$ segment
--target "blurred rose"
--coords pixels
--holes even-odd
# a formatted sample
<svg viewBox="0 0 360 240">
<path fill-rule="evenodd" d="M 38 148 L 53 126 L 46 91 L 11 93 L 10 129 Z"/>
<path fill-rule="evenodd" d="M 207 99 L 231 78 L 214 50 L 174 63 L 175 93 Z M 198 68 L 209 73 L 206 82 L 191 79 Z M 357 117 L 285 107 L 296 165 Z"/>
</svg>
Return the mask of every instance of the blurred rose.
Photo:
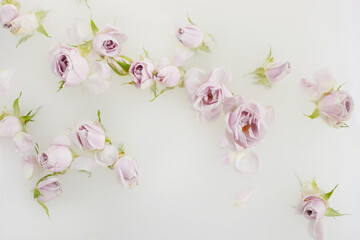
<svg viewBox="0 0 360 240">
<path fill-rule="evenodd" d="M 138 183 L 139 181 L 139 173 L 137 164 L 132 158 L 128 157 L 122 157 L 115 163 L 114 168 L 115 172 L 118 177 L 119 181 L 125 186 L 128 187 Z"/>
<path fill-rule="evenodd" d="M 39 26 L 38 20 L 35 14 L 33 13 L 27 13 L 25 14 L 21 14 L 12 21 L 10 22 L 11 28 L 11 32 L 15 34 L 30 35 L 36 32 Z"/>
<path fill-rule="evenodd" d="M 306 79 L 301 79 L 300 86 L 302 90 L 310 99 L 314 101 L 317 100 L 323 96 L 324 94 L 329 92 L 333 90 L 335 86 L 336 82 L 333 77 L 331 73 L 328 69 L 324 69 L 315 73 L 315 83 L 308 82 Z"/>
<path fill-rule="evenodd" d="M 103 128 L 99 123 L 95 122 L 96 123 L 88 122 L 83 122 L 79 124 L 70 132 L 70 137 L 73 143 L 77 148 L 82 149 L 84 148 L 91 151 L 103 149 L 105 144 L 105 132 Z"/>
<path fill-rule="evenodd" d="M 0 24 L 5 28 L 10 28 L 11 26 L 10 22 L 14 20 L 18 15 L 18 9 L 15 5 L 11 4 L 4 4 L 4 5 L 0 7 Z"/>
<path fill-rule="evenodd" d="M 46 202 L 51 200 L 57 197 L 62 193 L 62 189 L 60 181 L 55 177 L 49 177 L 45 179 L 38 184 L 37 189 L 41 194 L 42 195 L 39 195 L 37 199 L 42 202 Z"/>
<path fill-rule="evenodd" d="M 34 152 L 35 148 L 35 143 L 34 139 L 31 135 L 24 132 L 19 132 L 14 135 L 13 139 L 16 150 L 20 153 L 25 154 L 29 154 Z"/>
<path fill-rule="evenodd" d="M 94 51 L 101 56 L 103 56 L 114 57 L 119 55 L 121 51 L 121 46 L 127 39 L 127 35 L 125 34 L 121 28 L 108 24 L 106 26 L 96 33 L 95 37 L 92 44 Z"/>
<path fill-rule="evenodd" d="M 64 146 L 52 145 L 46 151 L 39 154 L 39 158 L 38 159 L 40 166 L 52 172 L 62 172 L 66 170 L 70 165 L 73 159 L 72 153 L 68 147 Z"/>
<path fill-rule="evenodd" d="M 18 117 L 14 116 L 5 116 L 0 122 L 0 137 L 12 137 L 18 132 L 23 131 L 23 125 Z"/>
</svg>

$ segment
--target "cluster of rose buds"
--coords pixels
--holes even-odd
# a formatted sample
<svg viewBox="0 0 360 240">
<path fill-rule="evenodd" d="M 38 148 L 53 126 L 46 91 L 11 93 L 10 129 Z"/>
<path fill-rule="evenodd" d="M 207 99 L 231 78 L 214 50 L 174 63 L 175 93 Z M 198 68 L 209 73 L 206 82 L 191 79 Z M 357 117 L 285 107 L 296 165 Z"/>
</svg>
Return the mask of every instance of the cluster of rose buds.
<svg viewBox="0 0 360 240">
<path fill-rule="evenodd" d="M 18 44 L 18 45 L 25 41 L 35 34 L 36 31 L 48 37 L 49 36 L 42 25 L 42 20 L 47 16 L 47 11 L 39 11 L 27 13 L 20 13 L 20 4 L 15 0 L 6 0 L 1 3 L 0 9 L 0 23 L 3 28 L 10 29 L 11 32 L 16 35 L 22 36 Z"/>
<path fill-rule="evenodd" d="M 330 207 L 328 202 L 333 193 L 337 186 L 334 187 L 331 191 L 326 193 L 320 189 L 314 179 L 312 182 L 308 181 L 302 183 L 301 196 L 301 200 L 298 205 L 297 209 L 299 213 L 305 216 L 309 221 L 309 229 L 312 236 L 317 240 L 323 240 L 325 233 L 324 228 L 321 221 L 324 216 L 331 217 L 336 217 L 345 215 L 341 214 L 337 211 Z"/>
<path fill-rule="evenodd" d="M 314 119 L 320 116 L 323 119 L 331 126 L 336 128 L 345 127 L 349 127 L 345 122 L 349 120 L 354 109 L 354 103 L 353 99 L 350 94 L 346 91 L 340 90 L 341 86 L 335 89 L 336 82 L 330 71 L 326 69 L 319 71 L 315 73 L 315 83 L 308 82 L 305 78 L 301 80 L 301 87 L 303 91 L 309 98 L 312 101 L 318 106 L 311 115 L 308 115 L 309 118 Z"/>
</svg>

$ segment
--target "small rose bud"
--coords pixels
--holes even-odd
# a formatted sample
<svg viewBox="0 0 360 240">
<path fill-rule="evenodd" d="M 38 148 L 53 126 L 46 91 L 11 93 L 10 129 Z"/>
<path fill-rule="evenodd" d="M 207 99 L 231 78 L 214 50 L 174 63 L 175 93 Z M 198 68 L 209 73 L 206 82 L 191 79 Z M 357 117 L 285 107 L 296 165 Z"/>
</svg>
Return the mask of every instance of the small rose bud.
<svg viewBox="0 0 360 240">
<path fill-rule="evenodd" d="M 155 71 L 154 79 L 159 82 L 166 87 L 174 87 L 180 82 L 181 78 L 181 73 L 178 67 L 175 66 L 170 64 L 169 60 L 164 58 L 160 61 L 159 65 Z"/>
<path fill-rule="evenodd" d="M 12 137 L 18 132 L 23 131 L 23 125 L 18 117 L 14 116 L 5 116 L 0 122 L 0 137 Z"/>
<path fill-rule="evenodd" d="M 203 33 L 197 26 L 190 24 L 187 24 L 177 27 L 176 32 L 176 36 L 179 41 L 186 47 L 189 48 L 196 48 L 198 47 L 202 44 L 203 40 Z"/>
<path fill-rule="evenodd" d="M 6 4 L 0 7 L 0 24 L 5 28 L 10 28 L 11 26 L 11 21 L 13 21 L 18 15 L 18 9 L 15 5 L 11 4 Z"/>
<path fill-rule="evenodd" d="M 105 144 L 105 132 L 102 126 L 98 123 L 87 122 L 83 122 L 79 124 L 70 132 L 70 137 L 73 143 L 77 148 L 82 149 L 84 148 L 91 151 L 103 149 Z"/>
<path fill-rule="evenodd" d="M 53 145 L 48 148 L 47 151 L 43 152 L 39 154 L 38 161 L 41 167 L 45 168 L 52 172 L 62 172 L 66 170 L 70 165 L 73 159 L 72 153 L 68 147 L 64 146 Z"/>
<path fill-rule="evenodd" d="M 55 177 L 49 177 L 45 179 L 38 184 L 37 189 L 40 193 L 40 195 L 36 198 L 40 201 L 43 202 L 47 202 L 57 197 L 62 193 L 62 189 L 60 181 Z"/>
<path fill-rule="evenodd" d="M 311 196 L 307 197 L 300 203 L 299 208 L 303 215 L 310 220 L 316 220 L 316 221 L 322 218 L 325 214 L 327 207 L 327 203 L 322 199 L 316 196 Z"/>
<path fill-rule="evenodd" d="M 128 187 L 138 183 L 139 181 L 139 173 L 137 164 L 132 158 L 128 157 L 122 157 L 115 163 L 114 168 L 115 172 L 118 177 L 119 181 L 125 186 Z"/>
<path fill-rule="evenodd" d="M 132 63 L 129 70 L 130 75 L 133 77 L 133 84 L 137 87 L 143 89 L 144 89 L 148 88 L 152 86 L 154 82 L 153 77 L 153 73 L 155 69 L 155 67 L 151 62 L 144 60 L 146 61 L 137 61 Z"/>
</svg>

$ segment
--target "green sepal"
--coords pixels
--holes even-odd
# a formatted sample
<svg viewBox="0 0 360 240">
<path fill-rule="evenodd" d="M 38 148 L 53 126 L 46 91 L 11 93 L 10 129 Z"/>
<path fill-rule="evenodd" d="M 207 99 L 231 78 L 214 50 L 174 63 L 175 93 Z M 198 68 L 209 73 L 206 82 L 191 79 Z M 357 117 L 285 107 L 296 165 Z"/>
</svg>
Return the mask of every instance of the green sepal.
<svg viewBox="0 0 360 240">
<path fill-rule="evenodd" d="M 58 90 L 56 91 L 58 92 L 63 89 L 64 85 L 66 82 L 64 81 L 60 81 L 59 84 L 60 85 Z"/>
<path fill-rule="evenodd" d="M 210 48 L 206 45 L 205 45 L 204 41 L 201 46 L 197 48 L 200 50 L 208 53 L 212 53 L 211 52 Z"/>
<path fill-rule="evenodd" d="M 18 8 L 20 8 L 20 3 L 18 1 L 14 0 L 2 0 L 1 3 L 1 5 L 10 4 L 14 5 Z"/>
<path fill-rule="evenodd" d="M 341 126 L 340 127 L 342 128 L 346 128 L 351 127 L 347 124 L 345 123 Z"/>
<path fill-rule="evenodd" d="M 303 114 L 306 116 L 310 118 L 310 119 L 314 119 L 320 116 L 318 108 L 317 107 L 311 115 L 309 115 Z"/>
<path fill-rule="evenodd" d="M 101 112 L 99 109 L 97 113 L 99 123 L 101 123 Z"/>
<path fill-rule="evenodd" d="M 157 88 L 156 89 L 156 85 L 155 83 L 152 87 L 151 91 L 153 92 L 154 96 L 155 97 L 148 102 L 152 102 L 165 92 L 169 90 L 171 90 L 175 88 L 176 87 L 168 87 L 164 89 L 159 92 Z"/>
<path fill-rule="evenodd" d="M 22 95 L 22 93 L 21 91 L 19 97 L 15 99 L 13 103 L 13 107 L 14 115 L 18 117 L 20 117 L 20 112 L 19 101 Z"/>
<path fill-rule="evenodd" d="M 94 36 L 96 35 L 96 34 L 99 30 L 95 23 L 94 23 L 93 19 L 91 19 L 91 23 L 90 21 L 92 31 Z"/>
<path fill-rule="evenodd" d="M 51 35 L 50 37 L 44 28 L 42 24 L 39 24 L 39 26 L 37 30 L 38 32 L 46 36 L 46 37 L 51 38 Z"/>
<path fill-rule="evenodd" d="M 314 176 L 312 183 L 311 181 L 311 185 L 316 192 L 318 192 L 320 189 L 317 184 L 316 179 Z"/>
<path fill-rule="evenodd" d="M 196 25 L 191 19 L 189 15 L 189 13 L 187 13 L 187 18 L 190 24 L 195 25 Z"/>
<path fill-rule="evenodd" d="M 112 144 L 112 143 L 109 137 L 106 136 L 105 138 L 105 142 L 111 144 Z"/>
<path fill-rule="evenodd" d="M 39 10 L 41 11 L 37 11 L 35 14 L 37 19 L 39 23 L 41 23 L 45 17 L 46 17 L 49 12 L 50 11 Z"/>
<path fill-rule="evenodd" d="M 124 71 L 124 72 L 128 73 L 131 65 L 126 63 L 127 62 L 117 61 L 116 62 Z"/>
<path fill-rule="evenodd" d="M 143 49 L 143 50 L 146 58 L 150 59 L 149 54 L 149 53 L 145 48 L 144 46 Z"/>
<path fill-rule="evenodd" d="M 325 216 L 330 217 L 335 217 L 347 215 L 349 214 L 342 214 L 330 207 L 328 207 L 325 212 Z"/>
<path fill-rule="evenodd" d="M 36 187 L 33 192 L 33 196 L 35 200 L 36 199 L 40 196 L 42 195 L 40 191 L 39 191 Z"/>
<path fill-rule="evenodd" d="M 36 189 L 38 185 L 38 184 L 43 181 L 47 178 L 53 176 L 59 175 L 63 175 L 68 171 L 66 170 L 62 171 L 64 172 L 57 172 L 46 175 L 38 180 L 37 184 L 36 185 Z"/>
<path fill-rule="evenodd" d="M 31 35 L 27 35 L 21 38 L 19 41 L 16 46 L 17 47 L 22 43 L 26 41 L 34 35 L 32 33 Z"/>
<path fill-rule="evenodd" d="M 50 218 L 49 211 L 46 205 L 42 202 L 38 200 L 36 201 L 38 202 L 40 206 L 42 206 L 46 213 L 50 220 Z"/>
<path fill-rule="evenodd" d="M 345 83 L 342 84 L 338 87 L 336 91 L 339 91 L 340 89 L 344 84 Z"/>
<path fill-rule="evenodd" d="M 337 187 L 339 185 L 336 185 L 330 192 L 323 194 L 322 198 L 327 201 L 329 200 L 332 195 L 334 191 Z"/>
<path fill-rule="evenodd" d="M 28 122 L 32 122 L 33 120 L 33 119 L 38 112 L 40 108 L 38 108 L 33 114 L 33 110 L 32 110 L 27 113 L 28 114 L 20 117 L 22 121 L 24 124 L 25 126 Z"/>
</svg>

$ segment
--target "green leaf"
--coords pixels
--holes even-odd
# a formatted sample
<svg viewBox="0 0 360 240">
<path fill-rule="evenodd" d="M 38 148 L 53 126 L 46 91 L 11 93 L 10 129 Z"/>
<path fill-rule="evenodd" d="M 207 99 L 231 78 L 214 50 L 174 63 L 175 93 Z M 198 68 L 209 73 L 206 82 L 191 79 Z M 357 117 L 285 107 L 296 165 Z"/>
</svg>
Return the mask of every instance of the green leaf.
<svg viewBox="0 0 360 240">
<path fill-rule="evenodd" d="M 99 30 L 95 23 L 94 22 L 92 18 L 91 21 L 91 27 L 94 37 Z"/>
<path fill-rule="evenodd" d="M 211 52 L 210 48 L 206 45 L 205 45 L 204 41 L 203 44 L 199 47 L 198 48 L 199 50 L 209 53 Z"/>
<path fill-rule="evenodd" d="M 149 53 L 145 48 L 144 46 L 143 49 L 144 53 L 146 57 L 146 58 L 150 59 L 149 54 Z"/>
<path fill-rule="evenodd" d="M 101 123 L 101 112 L 99 109 L 97 113 L 99 123 Z"/>
<path fill-rule="evenodd" d="M 34 199 L 38 198 L 41 194 L 42 195 L 40 191 L 36 188 L 35 187 L 33 194 Z"/>
<path fill-rule="evenodd" d="M 112 144 L 112 143 L 109 137 L 106 136 L 105 141 L 107 143 Z"/>
<path fill-rule="evenodd" d="M 314 176 L 312 183 L 311 181 L 311 185 L 315 191 L 319 191 L 319 188 L 316 181 L 316 179 Z"/>
<path fill-rule="evenodd" d="M 340 89 L 345 83 L 342 84 L 338 87 L 336 91 L 339 91 Z"/>
<path fill-rule="evenodd" d="M 16 99 L 15 100 L 13 104 L 14 115 L 18 117 L 20 117 L 20 112 L 19 101 L 22 95 L 22 92 L 20 92 L 20 94 L 18 98 Z"/>
<path fill-rule="evenodd" d="M 39 26 L 37 30 L 38 32 L 44 35 L 49 38 L 51 38 L 51 35 L 50 37 L 44 28 L 43 25 L 39 24 Z"/>
<path fill-rule="evenodd" d="M 328 201 L 332 195 L 334 191 L 337 187 L 339 185 L 336 185 L 330 192 L 326 193 L 322 196 L 324 200 Z"/>
<path fill-rule="evenodd" d="M 58 90 L 56 91 L 58 92 L 63 89 L 65 82 L 66 81 L 60 81 L 59 83 L 60 85 Z"/>
<path fill-rule="evenodd" d="M 50 220 L 50 218 L 49 211 L 46 205 L 42 202 L 38 200 L 37 201 L 40 205 L 41 206 L 43 207 L 46 213 Z"/>
<path fill-rule="evenodd" d="M 45 17 L 46 17 L 49 12 L 50 11 L 39 10 L 41 11 L 36 12 L 35 14 L 37 19 L 40 24 Z"/>
<path fill-rule="evenodd" d="M 312 119 L 314 119 L 320 116 L 318 108 L 317 107 L 311 115 L 309 115 L 303 114 L 306 116 Z"/>
<path fill-rule="evenodd" d="M 191 19 L 189 15 L 189 13 L 187 13 L 187 18 L 190 24 L 195 25 L 196 25 Z"/>
<path fill-rule="evenodd" d="M 26 41 L 31 37 L 34 35 L 32 33 L 31 35 L 27 35 L 21 38 L 17 44 L 16 47 L 17 47 L 22 43 Z"/>
<path fill-rule="evenodd" d="M 267 59 L 270 59 L 272 55 L 272 51 L 271 46 L 269 52 Z"/>
<path fill-rule="evenodd" d="M 330 207 L 329 207 L 326 209 L 325 216 L 330 217 L 335 217 L 347 215 L 349 214 L 342 214 Z"/>
</svg>

